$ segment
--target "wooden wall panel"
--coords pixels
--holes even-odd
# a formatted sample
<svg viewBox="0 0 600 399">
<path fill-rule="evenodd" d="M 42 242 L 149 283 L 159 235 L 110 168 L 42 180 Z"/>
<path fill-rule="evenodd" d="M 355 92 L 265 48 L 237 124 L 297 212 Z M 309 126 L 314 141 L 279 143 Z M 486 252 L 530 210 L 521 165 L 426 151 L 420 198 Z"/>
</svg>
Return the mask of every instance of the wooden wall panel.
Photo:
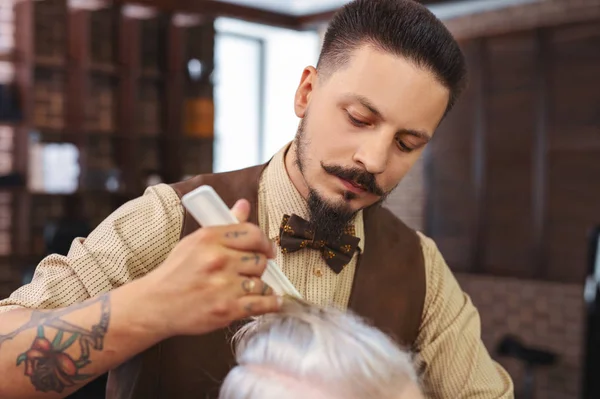
<svg viewBox="0 0 600 399">
<path fill-rule="evenodd" d="M 587 258 L 587 236 L 594 225 L 600 224 L 600 173 L 600 23 L 556 28 L 549 37 L 553 60 L 550 85 L 550 114 L 552 119 L 548 131 L 549 164 L 548 177 L 548 219 L 546 252 L 547 266 L 547 278 L 553 280 L 583 282 Z"/>
<path fill-rule="evenodd" d="M 483 245 L 485 249 L 482 259 L 481 271 L 496 274 L 506 274 L 528 277 L 532 277 L 532 248 L 533 244 L 532 203 L 532 192 L 533 180 L 532 168 L 536 113 L 536 91 L 535 69 L 536 35 L 532 33 L 504 36 L 486 40 L 486 48 L 489 67 L 486 79 L 488 86 L 486 97 L 487 134 L 486 139 L 486 182 Z"/>
<path fill-rule="evenodd" d="M 600 224 L 600 195 L 598 187 L 594 185 L 600 175 L 600 151 L 596 150 L 589 151 L 553 151 L 550 156 L 549 180 L 547 242 L 546 251 L 547 266 L 546 271 L 548 279 L 558 281 L 583 282 L 587 266 L 587 236 L 595 225 Z"/>
<path fill-rule="evenodd" d="M 582 283 L 586 271 L 587 237 L 592 227 L 600 224 L 600 130 L 600 23 L 584 23 L 550 27 L 473 40 L 462 43 L 470 70 L 470 88 L 441 126 L 426 154 L 427 205 L 425 210 L 426 232 L 435 239 L 452 270 L 575 283 Z"/>
<path fill-rule="evenodd" d="M 454 108 L 440 126 L 424 154 L 427 198 L 426 215 L 426 231 L 436 242 L 447 262 L 456 270 L 468 270 L 472 262 L 471 255 L 475 244 L 474 239 L 475 219 L 472 211 L 476 205 L 472 173 L 475 118 L 472 111 L 477 99 L 476 87 L 472 83 Z M 477 45 L 471 44 L 465 47 L 466 56 L 477 56 Z"/>
</svg>

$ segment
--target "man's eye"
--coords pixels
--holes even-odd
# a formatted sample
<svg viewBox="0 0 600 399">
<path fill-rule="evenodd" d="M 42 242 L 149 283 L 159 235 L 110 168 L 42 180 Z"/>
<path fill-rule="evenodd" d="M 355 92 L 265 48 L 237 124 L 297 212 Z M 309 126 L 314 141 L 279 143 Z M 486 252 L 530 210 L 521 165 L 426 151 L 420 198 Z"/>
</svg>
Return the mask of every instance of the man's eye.
<svg viewBox="0 0 600 399">
<path fill-rule="evenodd" d="M 357 127 L 364 127 L 368 125 L 368 123 L 366 122 L 360 121 L 360 120 L 355 118 L 349 113 L 347 113 L 348 118 L 351 123 Z"/>
<path fill-rule="evenodd" d="M 401 151 L 408 153 L 412 152 L 414 149 L 406 145 L 402 140 L 398 139 L 397 142 L 399 147 Z"/>
</svg>

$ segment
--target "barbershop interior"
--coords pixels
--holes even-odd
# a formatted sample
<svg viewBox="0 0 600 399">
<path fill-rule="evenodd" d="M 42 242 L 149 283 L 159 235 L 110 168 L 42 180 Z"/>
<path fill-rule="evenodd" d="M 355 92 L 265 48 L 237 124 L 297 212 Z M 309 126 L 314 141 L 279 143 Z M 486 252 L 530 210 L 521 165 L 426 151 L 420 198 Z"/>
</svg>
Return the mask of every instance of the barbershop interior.
<svg viewBox="0 0 600 399">
<path fill-rule="evenodd" d="M 37 264 L 50 254 L 67 255 L 74 239 L 87 236 L 111 213 L 143 194 L 147 187 L 178 182 L 200 174 L 227 172 L 267 162 L 297 134 L 299 119 L 294 110 L 294 97 L 305 67 L 316 65 L 329 21 L 347 0 L 0 0 L 0 300 L 32 280 Z M 383 204 L 407 225 L 433 239 L 459 284 L 479 312 L 482 342 L 492 358 L 511 375 L 516 399 L 591 399 L 600 397 L 600 0 L 423 0 L 423 4 L 447 27 L 463 51 L 468 69 L 468 86 L 411 169 Z M 68 397 L 75 398 L 105 398 L 106 374 Z"/>
</svg>

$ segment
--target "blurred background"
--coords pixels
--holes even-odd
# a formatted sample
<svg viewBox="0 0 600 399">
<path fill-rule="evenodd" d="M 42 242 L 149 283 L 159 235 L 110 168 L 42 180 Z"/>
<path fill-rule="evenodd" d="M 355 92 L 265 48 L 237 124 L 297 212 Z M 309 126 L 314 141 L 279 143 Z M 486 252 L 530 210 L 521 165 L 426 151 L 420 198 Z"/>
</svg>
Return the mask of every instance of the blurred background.
<svg viewBox="0 0 600 399">
<path fill-rule="evenodd" d="M 263 162 L 294 137 L 298 122 L 293 112 L 293 96 L 304 66 L 316 64 L 326 23 L 343 0 L 0 0 L 0 299 L 30 279 L 35 266 L 47 253 L 67 253 L 72 238 L 85 235 L 121 204 L 142 194 L 147 185 L 174 182 L 195 174 L 231 170 Z M 600 270 L 599 232 L 600 218 L 600 0 L 439 0 L 423 2 L 451 29 L 466 54 L 470 70 L 470 87 L 440 128 L 424 156 L 386 204 L 409 225 L 434 238 L 454 273 L 481 313 L 483 340 L 493 357 L 505 366 L 515 381 L 517 398 L 600 398 L 600 348 L 600 323 L 596 308 Z M 102 379 L 77 397 L 102 397 Z"/>
</svg>

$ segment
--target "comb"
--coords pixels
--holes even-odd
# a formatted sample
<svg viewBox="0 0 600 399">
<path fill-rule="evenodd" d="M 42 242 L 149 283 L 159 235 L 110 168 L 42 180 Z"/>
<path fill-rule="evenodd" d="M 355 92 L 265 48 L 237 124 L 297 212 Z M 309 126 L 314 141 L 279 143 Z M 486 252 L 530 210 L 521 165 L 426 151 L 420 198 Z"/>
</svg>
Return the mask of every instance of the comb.
<svg viewBox="0 0 600 399">
<path fill-rule="evenodd" d="M 182 204 L 200 225 L 204 227 L 237 224 L 239 222 L 221 198 L 211 186 L 203 185 L 187 194 L 182 197 Z M 297 298 L 303 298 L 300 294 L 289 280 L 283 273 L 277 264 L 272 260 L 267 260 L 267 266 L 261 278 L 261 280 L 270 286 L 278 295 L 286 295 Z"/>
</svg>

